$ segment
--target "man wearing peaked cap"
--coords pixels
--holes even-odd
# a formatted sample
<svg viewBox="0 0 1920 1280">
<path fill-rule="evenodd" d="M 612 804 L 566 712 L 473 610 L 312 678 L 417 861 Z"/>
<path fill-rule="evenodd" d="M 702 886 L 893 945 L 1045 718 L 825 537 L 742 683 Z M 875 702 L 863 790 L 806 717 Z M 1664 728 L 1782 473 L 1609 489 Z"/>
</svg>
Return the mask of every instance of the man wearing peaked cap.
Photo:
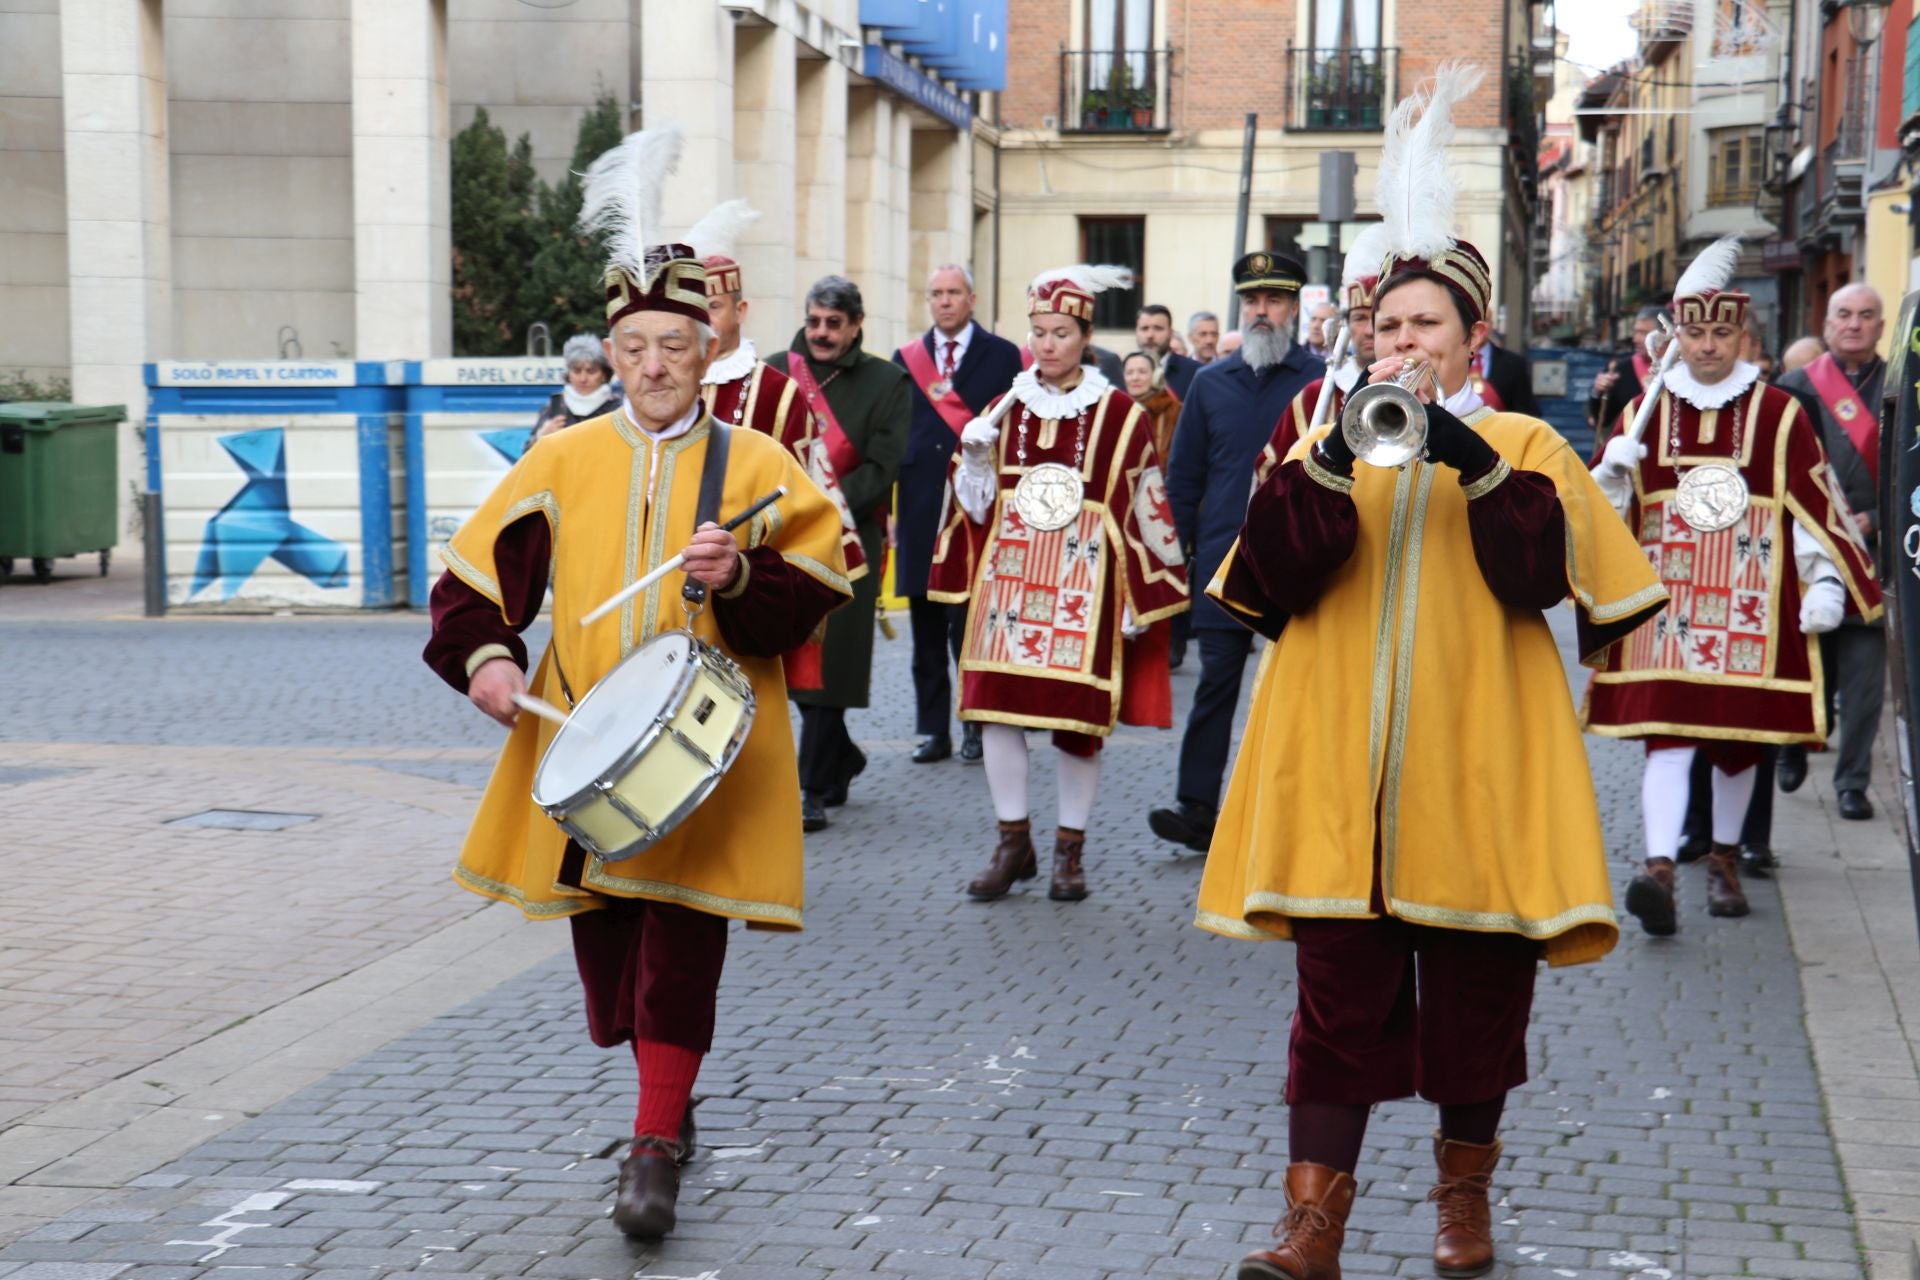
<svg viewBox="0 0 1920 1280">
<path fill-rule="evenodd" d="M 1293 341 L 1305 271 L 1299 261 L 1270 251 L 1243 254 L 1231 273 L 1240 304 L 1241 348 L 1196 373 L 1174 433 L 1165 486 L 1181 543 L 1192 552 L 1192 583 L 1203 584 L 1209 580 L 1237 534 L 1244 515 L 1254 463 L 1289 403 L 1324 372 L 1324 364 Z M 1233 717 L 1253 636 L 1196 589 L 1191 616 L 1192 635 L 1200 651 L 1201 671 L 1183 740 L 1173 806 L 1150 812 L 1149 825 L 1159 837 L 1200 853 L 1208 848 L 1231 745 Z"/>
</svg>

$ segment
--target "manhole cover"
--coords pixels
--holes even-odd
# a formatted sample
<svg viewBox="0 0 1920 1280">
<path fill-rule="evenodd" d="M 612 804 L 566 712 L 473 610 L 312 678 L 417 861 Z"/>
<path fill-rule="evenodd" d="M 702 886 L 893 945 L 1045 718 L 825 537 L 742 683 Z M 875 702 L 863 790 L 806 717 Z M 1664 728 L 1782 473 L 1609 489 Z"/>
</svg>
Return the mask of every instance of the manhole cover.
<svg viewBox="0 0 1920 1280">
<path fill-rule="evenodd" d="M 314 820 L 319 816 L 314 814 L 215 808 L 172 820 L 165 824 L 193 828 L 207 828 L 256 831 L 279 831 Z"/>
</svg>

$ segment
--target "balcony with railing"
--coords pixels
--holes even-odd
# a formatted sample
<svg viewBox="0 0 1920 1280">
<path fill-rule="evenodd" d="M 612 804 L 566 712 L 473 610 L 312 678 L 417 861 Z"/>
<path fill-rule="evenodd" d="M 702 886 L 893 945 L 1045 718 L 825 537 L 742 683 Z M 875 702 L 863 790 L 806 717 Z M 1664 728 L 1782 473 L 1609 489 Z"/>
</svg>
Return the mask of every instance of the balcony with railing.
<svg viewBox="0 0 1920 1280">
<path fill-rule="evenodd" d="M 1115 133 L 1164 133 L 1171 129 L 1171 47 L 1149 50 L 1060 50 L 1060 132 L 1076 134 Z"/>
<path fill-rule="evenodd" d="M 1288 47 L 1286 127 L 1293 131 L 1380 131 L 1396 97 L 1397 48 L 1302 48 Z"/>
</svg>

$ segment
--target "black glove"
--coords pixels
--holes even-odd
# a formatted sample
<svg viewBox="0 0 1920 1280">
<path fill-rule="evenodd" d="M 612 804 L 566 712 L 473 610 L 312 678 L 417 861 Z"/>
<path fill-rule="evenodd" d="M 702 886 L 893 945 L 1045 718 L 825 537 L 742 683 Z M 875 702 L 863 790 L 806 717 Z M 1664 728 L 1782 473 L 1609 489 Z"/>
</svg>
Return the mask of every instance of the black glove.
<svg viewBox="0 0 1920 1280">
<path fill-rule="evenodd" d="M 1438 403 L 1425 405 L 1428 425 L 1427 455 L 1430 461 L 1447 465 L 1456 469 L 1463 479 L 1476 478 L 1494 466 L 1498 459 L 1496 451 L 1470 427 Z"/>
<path fill-rule="evenodd" d="M 1337 420 L 1326 436 L 1314 446 L 1314 455 L 1320 465 L 1333 474 L 1344 477 L 1352 477 L 1355 460 L 1355 456 L 1345 437 Z"/>
</svg>

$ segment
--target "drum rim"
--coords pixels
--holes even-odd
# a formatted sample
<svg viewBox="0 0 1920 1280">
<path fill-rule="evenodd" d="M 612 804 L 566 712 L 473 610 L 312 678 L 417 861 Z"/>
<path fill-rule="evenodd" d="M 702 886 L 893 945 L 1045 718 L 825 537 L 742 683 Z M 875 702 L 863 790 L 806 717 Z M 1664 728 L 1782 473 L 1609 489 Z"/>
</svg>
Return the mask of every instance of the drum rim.
<svg viewBox="0 0 1920 1280">
<path fill-rule="evenodd" d="M 671 693 L 663 705 L 677 706 L 683 698 L 701 661 L 702 642 L 689 629 L 676 628 L 661 632 L 633 648 L 571 708 L 569 716 L 580 713 L 596 695 L 606 689 L 612 674 L 660 641 L 683 635 L 689 643 L 689 659 L 677 676 Z M 537 766 L 531 792 L 535 803 L 543 808 L 568 808 L 595 790 L 595 783 L 591 781 L 562 798 L 545 801 L 541 800 L 541 782 L 555 745 L 564 731 L 564 726 L 547 745 Z M 663 722 L 656 718 L 647 731 L 612 761 L 610 770 L 621 772 L 630 767 L 658 736 Z"/>
<path fill-rule="evenodd" d="M 757 713 L 757 699 L 748 685 L 742 690 L 744 697 L 741 721 L 721 754 L 714 758 L 715 768 L 654 830 L 653 835 L 609 851 L 601 851 L 585 833 L 574 834 L 569 828 L 569 834 L 592 857 L 601 862 L 622 861 L 646 851 L 668 835 L 704 803 L 728 772 L 742 750 Z M 629 821 L 637 821 L 614 804 L 616 811 Z M 565 819 L 554 819 L 566 827 Z M 613 804 L 612 796 L 607 795 L 608 803 Z"/>
</svg>

